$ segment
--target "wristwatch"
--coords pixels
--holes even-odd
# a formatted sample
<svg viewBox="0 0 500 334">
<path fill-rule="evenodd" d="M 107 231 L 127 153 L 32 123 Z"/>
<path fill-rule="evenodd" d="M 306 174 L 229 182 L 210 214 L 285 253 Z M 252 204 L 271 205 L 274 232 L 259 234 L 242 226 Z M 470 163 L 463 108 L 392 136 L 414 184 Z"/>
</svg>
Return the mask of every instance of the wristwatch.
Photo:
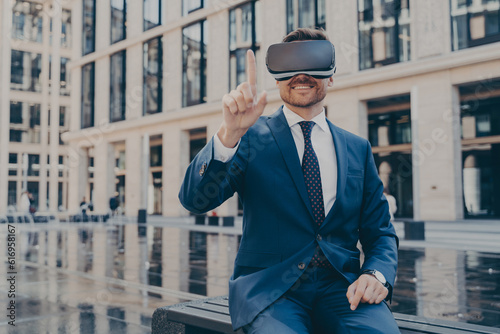
<svg viewBox="0 0 500 334">
<path fill-rule="evenodd" d="M 389 289 L 390 284 L 387 281 L 384 275 L 380 272 L 376 270 L 372 269 L 367 269 L 362 272 L 362 274 L 368 274 L 373 276 L 385 287 Z"/>
</svg>

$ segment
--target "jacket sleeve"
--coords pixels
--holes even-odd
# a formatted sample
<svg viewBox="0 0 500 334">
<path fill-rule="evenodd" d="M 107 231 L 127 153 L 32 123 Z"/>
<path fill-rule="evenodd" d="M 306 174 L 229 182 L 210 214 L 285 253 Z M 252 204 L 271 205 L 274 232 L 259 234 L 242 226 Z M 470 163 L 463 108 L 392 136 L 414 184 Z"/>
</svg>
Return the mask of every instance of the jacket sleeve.
<svg viewBox="0 0 500 334">
<path fill-rule="evenodd" d="M 179 198 L 182 205 L 188 210 L 194 213 L 199 214 L 204 213 L 217 207 L 230 197 L 237 191 L 241 191 L 244 170 L 246 166 L 246 151 L 247 137 L 243 136 L 237 151 L 231 160 L 225 163 L 214 159 L 214 139 L 212 138 L 193 160 L 187 169 L 179 194 Z"/>
<path fill-rule="evenodd" d="M 360 224 L 359 228 L 360 234 L 360 240 L 365 255 L 365 259 L 361 271 L 368 269 L 375 269 L 381 272 L 392 287 L 394 283 L 396 275 L 398 257 L 397 252 L 399 241 L 394 228 L 391 223 L 388 202 L 383 193 L 383 185 L 378 175 L 370 145 L 367 141 L 367 153 L 365 165 L 365 174 L 363 200 Z M 390 292 L 386 299 L 389 300 L 392 298 L 392 288 Z"/>
</svg>

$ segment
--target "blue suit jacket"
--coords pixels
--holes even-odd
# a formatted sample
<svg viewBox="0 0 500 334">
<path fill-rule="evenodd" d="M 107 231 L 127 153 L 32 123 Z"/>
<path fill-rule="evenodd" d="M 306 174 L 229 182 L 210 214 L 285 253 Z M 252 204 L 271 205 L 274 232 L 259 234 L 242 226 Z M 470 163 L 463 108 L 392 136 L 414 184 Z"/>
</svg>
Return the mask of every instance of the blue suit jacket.
<svg viewBox="0 0 500 334">
<path fill-rule="evenodd" d="M 302 274 L 312 257 L 318 244 L 335 269 L 350 283 L 354 282 L 363 269 L 376 269 L 383 273 L 390 284 L 394 283 L 397 265 L 397 237 L 391 224 L 387 201 L 383 193 L 383 185 L 379 178 L 368 141 L 335 126 L 328 121 L 333 137 L 333 143 L 324 143 L 335 146 L 338 169 L 337 196 L 334 205 L 319 228 L 315 224 L 295 143 L 281 108 L 271 116 L 262 116 L 243 136 L 235 156 L 227 164 L 213 159 L 213 139 L 202 149 L 189 166 L 179 194 L 180 201 L 185 208 L 195 213 L 203 213 L 217 207 L 237 191 L 243 201 L 243 232 L 240 246 L 235 262 L 234 272 L 229 283 L 229 305 L 233 328 L 237 329 L 251 322 L 255 316 L 286 292 Z M 362 244 L 365 257 L 362 268 L 360 268 L 360 254 L 356 246 L 359 239 Z"/>
</svg>

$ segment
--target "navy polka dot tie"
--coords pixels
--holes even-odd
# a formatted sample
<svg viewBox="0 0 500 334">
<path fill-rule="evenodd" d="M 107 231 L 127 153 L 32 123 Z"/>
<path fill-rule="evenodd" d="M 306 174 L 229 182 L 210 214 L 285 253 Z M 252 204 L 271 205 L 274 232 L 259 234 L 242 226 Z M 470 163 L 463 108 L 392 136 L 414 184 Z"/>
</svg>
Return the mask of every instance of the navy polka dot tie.
<svg viewBox="0 0 500 334">
<path fill-rule="evenodd" d="M 312 128 L 314 127 L 315 123 L 311 121 L 303 121 L 299 123 L 301 127 L 304 138 L 304 153 L 302 161 L 302 168 L 306 187 L 311 204 L 314 218 L 314 221 L 318 228 L 323 222 L 325 218 L 325 212 L 323 195 L 320 171 L 319 163 L 315 152 L 312 145 L 311 138 Z M 321 267 L 331 267 L 330 263 L 326 258 L 318 245 L 311 262 L 310 266 Z"/>
</svg>

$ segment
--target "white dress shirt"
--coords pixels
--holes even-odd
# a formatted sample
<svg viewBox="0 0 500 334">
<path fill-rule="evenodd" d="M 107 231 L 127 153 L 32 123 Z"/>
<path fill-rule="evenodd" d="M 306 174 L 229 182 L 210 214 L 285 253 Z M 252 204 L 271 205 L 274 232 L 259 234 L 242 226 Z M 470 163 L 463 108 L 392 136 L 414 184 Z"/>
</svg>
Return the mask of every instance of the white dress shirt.
<svg viewBox="0 0 500 334">
<path fill-rule="evenodd" d="M 325 213 L 327 215 L 336 200 L 337 180 L 337 163 L 333 138 L 323 110 L 322 112 L 311 120 L 316 123 L 312 130 L 311 137 L 312 145 L 319 162 L 322 185 Z M 291 131 L 297 150 L 301 165 L 304 152 L 304 137 L 299 122 L 304 121 L 302 117 L 292 111 L 283 105 L 283 112 Z M 228 148 L 224 146 L 216 133 L 214 137 L 214 159 L 222 162 L 226 162 L 232 159 L 237 150 L 239 143 L 233 148 Z"/>
</svg>

